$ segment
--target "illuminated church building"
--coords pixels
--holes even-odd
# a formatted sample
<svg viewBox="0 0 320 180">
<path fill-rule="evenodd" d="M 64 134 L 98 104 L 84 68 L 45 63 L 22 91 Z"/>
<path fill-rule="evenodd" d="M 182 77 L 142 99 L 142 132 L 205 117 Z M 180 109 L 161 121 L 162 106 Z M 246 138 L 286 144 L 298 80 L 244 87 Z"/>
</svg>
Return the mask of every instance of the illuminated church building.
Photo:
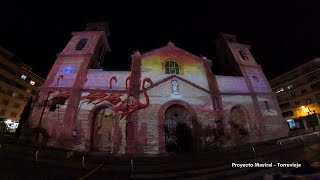
<svg viewBox="0 0 320 180">
<path fill-rule="evenodd" d="M 209 124 L 221 129 L 226 134 L 231 134 L 230 145 L 238 143 L 256 142 L 288 136 L 288 127 L 284 122 L 276 99 L 260 66 L 256 62 L 249 50 L 249 46 L 238 43 L 235 36 L 221 33 L 216 43 L 218 61 L 223 66 L 228 66 L 229 72 L 239 72 L 238 76 L 215 75 L 212 71 L 212 61 L 204 57 L 197 56 L 177 47 L 170 41 L 166 46 L 144 53 L 136 51 L 131 56 L 131 71 L 113 71 L 103 70 L 101 64 L 106 53 L 110 51 L 108 41 L 109 31 L 105 23 L 89 23 L 84 31 L 72 33 L 72 38 L 62 52 L 58 56 L 39 93 L 39 100 L 31 115 L 31 123 L 35 126 L 39 125 L 47 130 L 50 137 L 47 143 L 48 146 L 59 147 L 80 151 L 103 151 L 111 153 L 130 154 L 156 154 L 165 152 L 166 135 L 163 129 L 164 124 L 169 125 L 175 124 L 176 120 L 186 120 L 191 116 L 196 116 L 205 124 Z M 246 130 L 248 134 L 243 134 L 233 127 L 232 123 Z M 61 141 L 70 142 L 62 145 Z M 48 103 L 44 100 L 48 99 Z"/>
</svg>

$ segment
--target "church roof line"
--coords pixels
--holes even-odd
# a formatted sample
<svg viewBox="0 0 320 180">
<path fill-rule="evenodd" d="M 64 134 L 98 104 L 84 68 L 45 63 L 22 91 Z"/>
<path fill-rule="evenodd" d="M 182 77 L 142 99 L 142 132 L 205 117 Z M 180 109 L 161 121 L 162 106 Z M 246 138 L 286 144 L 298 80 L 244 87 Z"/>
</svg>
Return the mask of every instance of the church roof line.
<svg viewBox="0 0 320 180">
<path fill-rule="evenodd" d="M 210 94 L 210 91 L 202 87 L 198 86 L 198 85 L 187 80 L 181 77 L 176 75 L 172 75 L 172 76 L 167 77 L 155 83 L 151 86 L 147 87 L 146 90 L 149 90 L 167 81 L 171 79 L 176 78 L 190 85 L 207 93 Z M 139 92 L 142 93 L 142 90 Z"/>
<path fill-rule="evenodd" d="M 152 49 L 152 50 L 141 53 L 142 58 L 157 52 L 163 49 L 170 48 L 171 48 L 175 49 L 179 51 L 182 51 L 187 54 L 191 56 L 196 59 L 197 59 L 201 61 L 206 61 L 210 63 L 212 67 L 212 61 L 206 57 L 203 56 L 201 57 L 187 51 L 174 45 L 174 43 L 170 41 L 167 43 L 168 44 L 159 48 Z"/>
</svg>

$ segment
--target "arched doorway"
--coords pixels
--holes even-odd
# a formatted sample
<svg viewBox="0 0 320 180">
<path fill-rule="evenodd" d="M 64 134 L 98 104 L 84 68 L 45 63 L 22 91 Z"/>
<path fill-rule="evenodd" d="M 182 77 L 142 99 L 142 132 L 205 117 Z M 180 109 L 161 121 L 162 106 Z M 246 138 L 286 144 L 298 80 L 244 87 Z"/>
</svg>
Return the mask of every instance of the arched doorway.
<svg viewBox="0 0 320 180">
<path fill-rule="evenodd" d="M 189 122 L 190 114 L 188 110 L 183 106 L 178 104 L 174 104 L 167 108 L 164 115 L 165 117 L 164 123 L 165 139 L 165 148 L 166 152 L 187 152 L 191 150 L 192 137 L 191 136 L 191 123 Z"/>
<path fill-rule="evenodd" d="M 102 151 L 111 153 L 112 151 L 112 140 L 113 120 L 113 112 L 109 107 L 105 106 L 97 109 L 94 114 L 93 118 L 92 131 L 92 138 L 91 136 L 92 144 L 92 148 L 90 148 L 94 151 Z"/>
<path fill-rule="evenodd" d="M 235 144 L 240 144 L 244 143 L 247 139 L 248 134 L 248 130 L 246 126 L 245 126 L 247 123 L 247 115 L 245 111 L 242 107 L 236 106 L 231 109 L 230 121 L 231 129 L 231 141 Z"/>
</svg>

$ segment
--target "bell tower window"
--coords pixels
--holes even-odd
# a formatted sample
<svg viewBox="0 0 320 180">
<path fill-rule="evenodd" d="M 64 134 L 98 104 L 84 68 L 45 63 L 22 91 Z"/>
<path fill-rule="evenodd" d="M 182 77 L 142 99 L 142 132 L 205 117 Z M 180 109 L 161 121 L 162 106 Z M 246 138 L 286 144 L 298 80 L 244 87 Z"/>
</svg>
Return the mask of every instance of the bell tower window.
<svg viewBox="0 0 320 180">
<path fill-rule="evenodd" d="M 87 38 L 84 38 L 80 39 L 75 48 L 77 51 L 81 51 L 85 46 L 88 40 Z"/>
<path fill-rule="evenodd" d="M 181 72 L 179 64 L 174 60 L 167 60 L 165 63 L 165 73 L 168 74 L 180 74 L 180 70 Z"/>
<path fill-rule="evenodd" d="M 240 54 L 242 59 L 246 61 L 249 61 L 249 59 L 245 52 L 242 50 L 240 50 L 239 53 Z"/>
</svg>

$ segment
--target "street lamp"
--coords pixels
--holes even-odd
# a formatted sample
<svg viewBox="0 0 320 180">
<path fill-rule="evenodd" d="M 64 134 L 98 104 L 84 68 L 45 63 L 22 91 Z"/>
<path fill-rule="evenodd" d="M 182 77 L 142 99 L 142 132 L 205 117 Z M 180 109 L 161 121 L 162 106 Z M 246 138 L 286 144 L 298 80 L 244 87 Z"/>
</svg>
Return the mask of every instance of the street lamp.
<svg viewBox="0 0 320 180">
<path fill-rule="evenodd" d="M 38 125 L 38 129 L 41 125 L 41 124 L 43 117 L 44 111 L 48 103 L 48 101 L 50 94 L 51 94 L 55 91 L 49 91 L 47 95 L 46 99 L 43 105 L 42 111 L 40 117 L 40 118 Z"/>
<path fill-rule="evenodd" d="M 43 107 L 42 106 L 42 111 L 40 117 L 37 129 L 38 129 L 38 132 L 36 134 L 36 139 L 39 143 L 40 141 L 39 137 L 40 133 L 41 124 L 43 117 L 44 111 L 46 107 L 48 104 L 50 94 L 54 92 L 55 91 L 49 91 L 47 95 L 46 99 L 43 104 L 41 103 Z"/>
</svg>

